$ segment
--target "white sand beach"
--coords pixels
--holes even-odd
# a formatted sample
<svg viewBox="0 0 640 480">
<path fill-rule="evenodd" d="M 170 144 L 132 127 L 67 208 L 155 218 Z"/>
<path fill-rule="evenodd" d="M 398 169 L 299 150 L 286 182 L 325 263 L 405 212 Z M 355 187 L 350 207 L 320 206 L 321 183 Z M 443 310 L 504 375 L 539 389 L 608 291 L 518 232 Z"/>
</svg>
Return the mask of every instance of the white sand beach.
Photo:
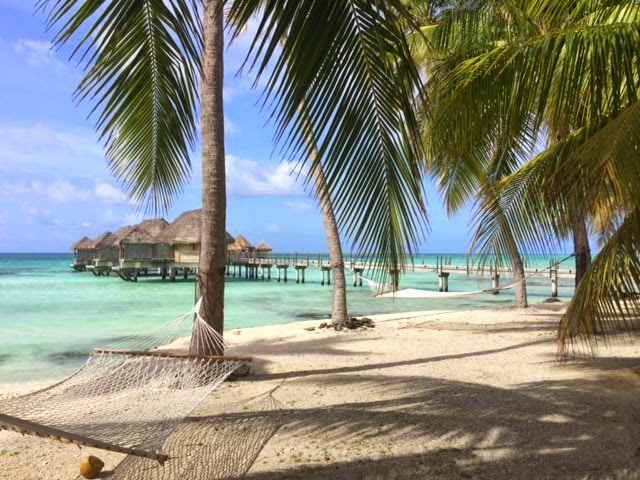
<svg viewBox="0 0 640 480">
<path fill-rule="evenodd" d="M 222 424 L 216 431 L 224 432 L 224 419 L 216 417 L 224 410 L 246 428 L 234 428 L 221 435 L 223 445 L 215 450 L 224 458 L 211 459 L 211 465 L 244 464 L 222 473 L 231 478 L 249 468 L 244 478 L 255 480 L 280 479 L 629 479 L 640 478 L 640 343 L 629 339 L 599 350 L 596 358 L 582 357 L 567 363 L 556 362 L 555 332 L 563 306 L 559 304 L 540 304 L 523 310 L 510 309 L 412 313 L 374 317 L 375 328 L 350 331 L 318 329 L 319 321 L 227 331 L 227 340 L 255 359 L 249 376 L 221 384 L 194 414 Z M 118 466 L 121 455 L 0 431 L 0 479 L 75 479 L 81 457 L 90 454 L 98 455 L 107 464 L 100 478 L 143 478 Z M 194 474 L 183 478 L 203 478 L 194 465 Z"/>
</svg>

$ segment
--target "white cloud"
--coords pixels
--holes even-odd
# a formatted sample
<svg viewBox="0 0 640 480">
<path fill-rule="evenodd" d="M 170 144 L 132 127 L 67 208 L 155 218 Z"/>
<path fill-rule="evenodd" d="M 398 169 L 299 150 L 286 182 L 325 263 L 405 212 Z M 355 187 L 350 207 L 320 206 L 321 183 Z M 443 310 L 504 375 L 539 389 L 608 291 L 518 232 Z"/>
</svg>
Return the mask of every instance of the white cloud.
<svg viewBox="0 0 640 480">
<path fill-rule="evenodd" d="M 100 182 L 95 185 L 94 191 L 97 198 L 109 204 L 122 204 L 126 203 L 126 195 L 120 190 L 110 185 L 105 183 Z"/>
<path fill-rule="evenodd" d="M 304 212 L 308 212 L 314 208 L 313 204 L 308 201 L 303 200 L 299 201 L 290 201 L 284 202 L 285 206 L 289 209 L 295 212 L 299 213 Z"/>
<path fill-rule="evenodd" d="M 36 40 L 22 39 L 12 44 L 13 48 L 16 53 L 25 55 L 29 65 L 36 67 L 53 66 L 57 72 L 64 72 L 68 70 L 67 65 L 58 59 L 51 43 Z"/>
<path fill-rule="evenodd" d="M 53 171 L 58 172 L 62 170 L 78 174 L 103 168 L 106 172 L 106 163 L 103 159 L 103 153 L 92 134 L 87 129 L 77 133 L 59 130 L 37 123 L 29 126 L 23 126 L 0 124 L 0 170 L 27 173 L 40 173 L 44 171 Z"/>
<path fill-rule="evenodd" d="M 227 155 L 226 160 L 227 186 L 229 194 L 241 196 L 295 196 L 304 194 L 301 180 L 296 179 L 295 163 L 283 162 L 277 165 L 261 165 L 255 161 L 236 157 L 232 155 Z"/>
<path fill-rule="evenodd" d="M 44 191 L 51 200 L 57 203 L 70 203 L 78 201 L 83 202 L 87 201 L 90 197 L 90 191 L 78 188 L 66 180 L 56 180 L 54 183 L 46 187 Z"/>
<path fill-rule="evenodd" d="M 58 179 L 49 184 L 39 180 L 32 181 L 28 184 L 3 182 L 0 186 L 0 196 L 7 196 L 16 199 L 22 199 L 29 204 L 38 199 L 56 203 L 86 202 L 91 196 L 91 191 L 77 187 L 67 180 L 62 180 Z"/>
<path fill-rule="evenodd" d="M 270 233 L 276 233 L 281 231 L 281 227 L 279 225 L 275 224 L 269 224 L 267 227 L 267 231 Z"/>
</svg>

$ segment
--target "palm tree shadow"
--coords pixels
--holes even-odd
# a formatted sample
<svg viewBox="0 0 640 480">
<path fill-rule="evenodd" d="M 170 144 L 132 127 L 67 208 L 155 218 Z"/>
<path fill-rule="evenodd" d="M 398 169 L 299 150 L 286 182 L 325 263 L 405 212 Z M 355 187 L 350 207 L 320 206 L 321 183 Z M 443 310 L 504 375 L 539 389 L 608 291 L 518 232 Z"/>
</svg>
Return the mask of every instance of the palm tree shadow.
<svg viewBox="0 0 640 480">
<path fill-rule="evenodd" d="M 321 408 L 285 410 L 281 435 L 266 446 L 262 458 L 267 459 L 287 455 L 304 465 L 279 471 L 273 462 L 262 468 L 260 463 L 245 477 L 254 480 L 301 478 L 408 479 L 424 478 L 443 479 L 469 478 L 505 480 L 517 479 L 640 478 L 640 439 L 638 401 L 631 409 L 602 393 L 597 384 L 577 389 L 583 383 L 579 380 L 541 382 L 514 389 L 505 389 L 469 383 L 419 377 L 381 377 L 327 376 L 314 383 L 318 389 L 336 394 L 346 388 L 361 392 L 361 401 Z M 286 393 L 286 383 L 282 391 L 283 403 L 296 396 L 293 388 Z M 282 436 L 289 437 L 280 443 Z"/>
</svg>

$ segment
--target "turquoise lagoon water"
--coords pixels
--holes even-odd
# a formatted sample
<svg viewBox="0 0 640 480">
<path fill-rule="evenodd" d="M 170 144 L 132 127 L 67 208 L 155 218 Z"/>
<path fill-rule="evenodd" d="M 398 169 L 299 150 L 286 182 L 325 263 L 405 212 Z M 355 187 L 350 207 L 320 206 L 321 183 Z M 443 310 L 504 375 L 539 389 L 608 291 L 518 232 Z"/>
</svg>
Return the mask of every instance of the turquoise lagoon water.
<svg viewBox="0 0 640 480">
<path fill-rule="evenodd" d="M 0 384 L 60 379 L 81 366 L 92 348 L 110 343 L 119 338 L 157 328 L 189 311 L 193 303 L 195 286 L 193 277 L 172 282 L 155 276 L 141 277 L 138 282 L 124 282 L 114 275 L 98 277 L 88 272 L 75 272 L 69 267 L 73 259 L 71 254 L 0 254 Z M 228 329 L 287 323 L 311 319 L 328 318 L 331 308 L 331 287 L 320 283 L 320 272 L 316 267 L 306 270 L 306 284 L 296 284 L 294 270 L 290 269 L 288 283 L 276 281 L 274 267 L 271 281 L 227 277 L 225 308 L 225 324 Z M 508 291 L 496 295 L 487 294 L 447 299 L 374 299 L 368 287 L 354 287 L 352 275 L 347 273 L 349 314 L 355 316 L 427 310 L 457 310 L 511 305 L 514 295 Z M 451 274 L 449 281 L 450 291 L 472 291 L 491 287 L 490 275 L 466 275 L 466 260 L 464 255 L 446 255 L 446 262 L 460 270 Z M 400 282 L 400 286 L 438 290 L 438 276 L 432 271 L 418 270 L 405 273 Z M 550 297 L 550 281 L 547 273 L 527 279 L 529 300 L 532 304 Z M 560 278 L 559 297 L 567 300 L 573 293 L 573 278 Z M 527 257 L 527 267 L 543 269 L 549 265 L 549 256 Z M 415 257 L 415 266 L 436 265 L 436 255 L 419 255 Z M 573 268 L 572 260 L 568 260 L 559 267 L 567 271 Z M 502 275 L 501 284 L 509 281 L 508 276 Z"/>
</svg>

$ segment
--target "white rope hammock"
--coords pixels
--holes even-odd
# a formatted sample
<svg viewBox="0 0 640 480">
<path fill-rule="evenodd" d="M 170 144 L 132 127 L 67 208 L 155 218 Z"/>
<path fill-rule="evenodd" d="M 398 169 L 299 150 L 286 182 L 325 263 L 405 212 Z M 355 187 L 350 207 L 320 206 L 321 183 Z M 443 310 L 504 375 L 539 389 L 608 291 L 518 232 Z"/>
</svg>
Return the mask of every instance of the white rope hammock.
<svg viewBox="0 0 640 480">
<path fill-rule="evenodd" d="M 504 290 L 510 289 L 519 282 L 515 282 L 496 288 L 463 292 L 443 292 L 420 289 L 412 288 L 403 288 L 395 289 L 390 285 L 386 285 L 378 283 L 364 277 L 361 278 L 369 285 L 374 297 L 379 298 L 455 298 L 490 293 L 495 293 Z"/>
<path fill-rule="evenodd" d="M 573 253 L 565 258 L 556 262 L 545 268 L 525 276 L 521 279 L 513 281 L 500 287 L 480 290 L 461 292 L 443 292 L 412 288 L 400 288 L 396 289 L 393 285 L 379 283 L 365 277 L 360 274 L 356 274 L 367 283 L 375 298 L 435 298 L 442 299 L 464 297 L 490 293 L 495 294 L 501 291 L 510 289 L 519 283 L 523 282 L 530 277 L 539 275 L 544 272 L 553 268 L 573 256 Z"/>
<path fill-rule="evenodd" d="M 140 335 L 117 342 L 105 348 L 94 349 L 86 363 L 77 372 L 60 382 L 49 387 L 26 395 L 0 400 L 0 429 L 50 438 L 63 442 L 99 448 L 156 460 L 162 464 L 169 458 L 161 449 L 166 438 L 185 417 L 217 386 L 239 367 L 251 361 L 250 357 L 241 356 L 200 316 L 200 300 L 189 313 L 147 335 Z M 224 356 L 195 354 L 194 351 L 223 352 Z M 189 333 L 190 320 L 195 316 Z"/>
</svg>

